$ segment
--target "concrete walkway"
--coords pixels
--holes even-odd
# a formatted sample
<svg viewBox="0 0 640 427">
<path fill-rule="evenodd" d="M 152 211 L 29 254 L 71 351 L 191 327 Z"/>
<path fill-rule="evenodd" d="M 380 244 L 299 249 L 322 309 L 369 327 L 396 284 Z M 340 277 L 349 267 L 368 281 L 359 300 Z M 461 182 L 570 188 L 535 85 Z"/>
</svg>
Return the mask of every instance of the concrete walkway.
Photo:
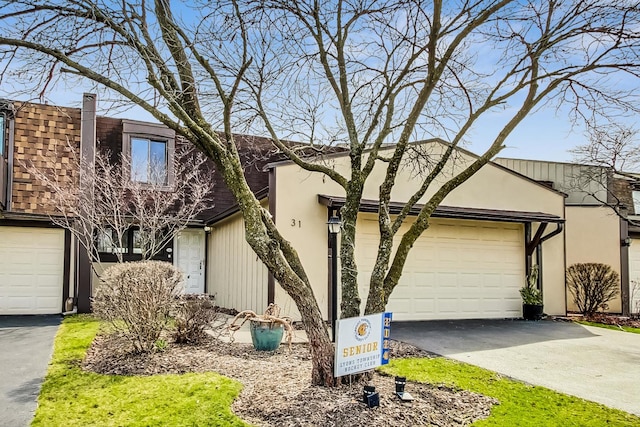
<svg viewBox="0 0 640 427">
<path fill-rule="evenodd" d="M 565 393 L 640 415 L 640 334 L 635 334 L 559 321 L 528 322 L 520 320 L 474 320 L 466 321 L 395 322 L 392 326 L 392 338 L 413 344 L 428 351 L 495 371 L 531 384 L 544 386 Z"/>
<path fill-rule="evenodd" d="M 37 399 L 53 350 L 53 341 L 61 320 L 60 316 L 0 316 L 0 426 L 22 427 L 30 425 L 37 406 Z"/>
</svg>

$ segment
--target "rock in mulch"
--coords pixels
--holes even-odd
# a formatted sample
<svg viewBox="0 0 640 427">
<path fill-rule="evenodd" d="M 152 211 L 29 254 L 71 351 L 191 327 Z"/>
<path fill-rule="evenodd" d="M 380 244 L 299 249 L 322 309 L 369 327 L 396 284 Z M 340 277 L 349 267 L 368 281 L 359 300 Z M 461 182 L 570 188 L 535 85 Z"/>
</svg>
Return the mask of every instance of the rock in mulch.
<svg viewBox="0 0 640 427">
<path fill-rule="evenodd" d="M 100 335 L 94 341 L 83 363 L 84 369 L 104 374 L 139 375 L 214 371 L 244 383 L 244 388 L 232 408 L 238 416 L 258 426 L 348 426 L 359 425 L 380 426 L 463 426 L 488 416 L 492 406 L 499 403 L 494 399 L 473 393 L 418 383 L 407 383 L 407 389 L 416 399 L 412 402 L 402 402 L 395 395 L 395 379 L 375 373 L 369 382 L 380 392 L 380 407 L 369 409 L 362 402 L 362 384 L 332 388 L 310 386 L 311 370 L 310 356 L 307 344 L 294 344 L 290 352 L 285 345 L 273 352 L 258 352 L 250 345 L 225 343 L 210 337 L 197 346 L 171 344 L 165 351 L 142 355 L 129 353 L 129 344 L 121 337 L 114 335 Z M 432 357 L 429 353 L 407 344 L 392 342 L 392 357 Z"/>
</svg>

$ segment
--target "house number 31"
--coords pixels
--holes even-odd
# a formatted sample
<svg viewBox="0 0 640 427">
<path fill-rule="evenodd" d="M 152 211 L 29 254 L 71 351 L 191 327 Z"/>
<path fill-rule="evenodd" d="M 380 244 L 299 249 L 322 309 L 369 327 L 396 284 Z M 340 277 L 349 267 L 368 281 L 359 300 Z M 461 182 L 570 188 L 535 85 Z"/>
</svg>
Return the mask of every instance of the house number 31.
<svg viewBox="0 0 640 427">
<path fill-rule="evenodd" d="M 301 228 L 301 220 L 291 219 L 291 225 L 292 227 L 296 227 Z"/>
</svg>

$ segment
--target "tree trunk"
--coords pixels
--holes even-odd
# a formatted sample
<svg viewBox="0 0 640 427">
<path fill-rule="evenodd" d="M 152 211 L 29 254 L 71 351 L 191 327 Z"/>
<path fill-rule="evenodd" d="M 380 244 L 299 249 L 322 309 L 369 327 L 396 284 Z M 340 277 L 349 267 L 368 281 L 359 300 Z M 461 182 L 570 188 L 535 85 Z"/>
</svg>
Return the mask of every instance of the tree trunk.
<svg viewBox="0 0 640 427">
<path fill-rule="evenodd" d="M 333 374 L 334 356 L 334 349 L 311 285 L 296 252 L 280 234 L 269 216 L 264 214 L 264 210 L 244 180 L 242 166 L 237 156 L 229 155 L 220 160 L 225 163 L 221 171 L 227 185 L 237 200 L 245 222 L 245 239 L 260 259 L 295 303 L 301 315 L 304 328 L 309 340 L 313 366 L 312 385 L 332 386 L 336 384 Z"/>
<path fill-rule="evenodd" d="M 346 318 L 359 316 L 361 312 L 360 309 L 361 299 L 359 295 L 357 279 L 357 265 L 355 261 L 355 252 L 356 224 L 360 203 L 362 191 L 362 186 L 358 186 L 352 179 L 348 188 L 346 201 L 341 210 L 342 228 L 340 251 L 341 273 L 341 318 Z"/>
</svg>

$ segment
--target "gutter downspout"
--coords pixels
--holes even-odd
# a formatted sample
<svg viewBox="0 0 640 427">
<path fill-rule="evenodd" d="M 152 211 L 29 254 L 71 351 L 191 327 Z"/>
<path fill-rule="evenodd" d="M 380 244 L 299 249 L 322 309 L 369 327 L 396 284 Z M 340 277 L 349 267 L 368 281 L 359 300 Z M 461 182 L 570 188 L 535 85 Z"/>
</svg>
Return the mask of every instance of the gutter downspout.
<svg viewBox="0 0 640 427">
<path fill-rule="evenodd" d="M 556 225 L 557 229 L 546 235 L 541 237 L 538 243 L 536 250 L 536 256 L 538 264 L 538 278 L 540 291 L 544 298 L 543 283 L 543 265 L 542 258 L 543 260 L 542 251 L 542 244 L 546 241 L 559 234 L 563 231 L 564 227 L 564 223 L 557 223 Z"/>
</svg>

